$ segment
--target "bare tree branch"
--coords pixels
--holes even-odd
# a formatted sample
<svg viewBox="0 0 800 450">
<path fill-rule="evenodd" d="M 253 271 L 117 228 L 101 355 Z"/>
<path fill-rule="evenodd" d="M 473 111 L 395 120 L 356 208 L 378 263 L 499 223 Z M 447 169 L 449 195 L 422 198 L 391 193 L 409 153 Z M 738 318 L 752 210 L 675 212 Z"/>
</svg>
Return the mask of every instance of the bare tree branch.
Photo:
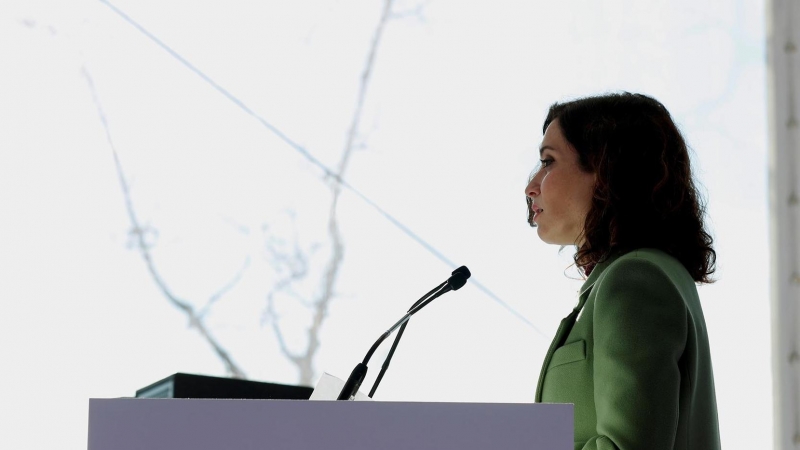
<svg viewBox="0 0 800 450">
<path fill-rule="evenodd" d="M 330 304 L 337 294 L 335 289 L 344 255 L 344 246 L 337 215 L 338 203 L 343 188 L 342 181 L 348 167 L 353 151 L 364 146 L 359 140 L 359 127 L 375 61 L 385 26 L 392 17 L 393 0 L 385 0 L 380 19 L 375 29 L 360 79 L 356 102 L 346 140 L 336 172 L 326 170 L 331 196 L 327 228 L 329 237 L 330 252 L 320 283 L 320 288 L 313 301 L 307 301 L 293 289 L 293 285 L 308 276 L 308 259 L 295 240 L 294 251 L 287 253 L 268 242 L 267 250 L 277 271 L 284 273 L 267 296 L 267 306 L 263 317 L 269 320 L 281 351 L 299 370 L 301 384 L 311 384 L 314 377 L 313 362 L 320 346 L 319 335 L 322 325 L 328 314 Z M 166 298 L 190 318 L 190 324 L 203 335 L 234 376 L 244 377 L 243 373 L 233 362 L 226 352 L 211 335 L 203 321 L 204 314 L 216 301 L 236 284 L 247 267 L 249 260 L 231 282 L 211 297 L 205 307 L 197 313 L 191 304 L 175 296 L 155 268 L 147 238 L 152 232 L 151 227 L 142 227 L 136 216 L 128 185 L 117 153 L 111 141 L 108 125 L 88 73 L 84 70 L 91 89 L 113 153 L 132 228 L 132 237 L 148 268 L 153 279 Z M 277 294 L 287 295 L 300 301 L 313 310 L 311 323 L 307 329 L 307 344 L 304 351 L 295 354 L 288 346 L 280 326 L 280 321 L 275 304 Z M 243 232 L 247 233 L 247 228 L 239 228 Z"/>
<path fill-rule="evenodd" d="M 171 304 L 179 309 L 188 317 L 190 326 L 196 329 L 211 347 L 217 356 L 224 364 L 227 372 L 233 377 L 245 379 L 246 375 L 233 360 L 227 351 L 219 343 L 210 332 L 200 315 L 196 313 L 192 305 L 188 302 L 177 297 L 167 285 L 165 281 L 156 268 L 150 250 L 151 246 L 147 241 L 146 235 L 149 231 L 149 227 L 142 227 L 137 217 L 128 184 L 126 180 L 119 156 L 112 139 L 106 116 L 100 102 L 91 75 L 83 65 L 82 73 L 88 84 L 95 105 L 113 155 L 115 166 L 123 194 L 126 208 L 131 225 L 131 234 L 151 276 L 159 289 Z"/>
<path fill-rule="evenodd" d="M 281 353 L 294 364 L 300 366 L 302 363 L 302 356 L 295 353 L 290 350 L 286 342 L 279 324 L 280 317 L 276 312 L 274 308 L 274 297 L 275 291 L 268 293 L 267 300 L 267 314 L 270 320 L 269 321 L 276 337 Z"/>
<path fill-rule="evenodd" d="M 225 215 L 219 215 L 220 219 L 229 225 L 233 228 L 238 232 L 244 235 L 250 235 L 250 229 L 245 225 L 240 223 Z"/>
<path fill-rule="evenodd" d="M 270 239 L 265 247 L 271 263 L 279 274 L 288 272 L 286 275 L 279 278 L 269 295 L 274 297 L 274 294 L 281 292 L 293 298 L 306 307 L 310 309 L 314 309 L 314 303 L 310 301 L 305 297 L 294 290 L 293 285 L 307 277 L 309 270 L 309 256 L 313 255 L 316 245 L 312 245 L 308 251 L 301 250 L 295 229 L 294 244 L 291 252 L 283 252 Z M 271 316 L 269 308 L 262 319 L 262 323 Z"/>
<path fill-rule="evenodd" d="M 344 250 L 337 214 L 338 202 L 342 187 L 338 181 L 330 181 L 332 195 L 328 226 L 329 235 L 331 240 L 331 254 L 323 280 L 322 291 L 316 303 L 316 308 L 311 326 L 307 329 L 308 341 L 306 351 L 300 366 L 301 382 L 310 383 L 314 376 L 313 359 L 320 345 L 319 336 L 322 324 L 327 315 L 330 302 L 335 296 L 335 285 L 343 258 Z M 380 42 L 391 12 L 393 0 L 385 0 L 381 17 L 375 30 L 366 62 L 362 72 L 356 105 L 346 143 L 342 153 L 337 173 L 337 179 L 343 179 L 348 166 L 357 136 L 363 108 Z"/>
<path fill-rule="evenodd" d="M 391 15 L 390 19 L 403 19 L 413 17 L 419 20 L 420 22 L 425 23 L 426 19 L 424 15 L 424 9 L 432 2 L 429 0 L 417 4 L 412 8 L 402 10 L 398 11 L 394 11 Z"/>
<path fill-rule="evenodd" d="M 199 318 L 204 318 L 205 316 L 213 305 L 238 284 L 249 267 L 251 260 L 250 256 L 248 255 L 242 267 L 234 276 L 230 281 L 211 296 L 206 304 L 197 314 Z"/>
<path fill-rule="evenodd" d="M 337 209 L 342 187 L 341 181 L 348 167 L 352 152 L 356 147 L 361 116 L 378 50 L 385 27 L 391 16 L 393 0 L 385 0 L 382 14 L 374 32 L 366 61 L 361 74 L 355 109 L 351 121 L 345 145 L 340 158 L 338 169 L 328 182 L 332 193 L 328 223 L 328 232 L 330 240 L 330 255 L 321 282 L 321 290 L 313 304 L 314 308 L 312 322 L 307 329 L 307 344 L 304 352 L 300 355 L 293 353 L 286 345 L 274 308 L 274 291 L 268 295 L 268 314 L 279 345 L 283 354 L 296 365 L 300 373 L 300 384 L 310 385 L 313 381 L 315 373 L 313 365 L 314 358 L 320 346 L 319 336 L 323 322 L 327 316 L 330 304 L 336 295 L 335 287 L 344 254 L 344 248 L 337 215 Z"/>
<path fill-rule="evenodd" d="M 305 298 L 294 291 L 293 285 L 307 277 L 309 264 L 305 253 L 300 247 L 293 215 L 292 216 L 294 235 L 294 241 L 291 251 L 284 251 L 282 245 L 285 241 L 272 237 L 268 238 L 265 247 L 267 255 L 276 271 L 280 274 L 285 273 L 275 284 L 273 288 L 267 295 L 267 305 L 262 317 L 262 324 L 268 322 L 275 334 L 281 353 L 294 364 L 298 367 L 302 365 L 302 356 L 292 351 L 287 344 L 280 326 L 280 317 L 275 308 L 276 296 L 283 293 L 299 301 L 307 307 L 313 307 L 313 304 L 308 303 Z"/>
</svg>

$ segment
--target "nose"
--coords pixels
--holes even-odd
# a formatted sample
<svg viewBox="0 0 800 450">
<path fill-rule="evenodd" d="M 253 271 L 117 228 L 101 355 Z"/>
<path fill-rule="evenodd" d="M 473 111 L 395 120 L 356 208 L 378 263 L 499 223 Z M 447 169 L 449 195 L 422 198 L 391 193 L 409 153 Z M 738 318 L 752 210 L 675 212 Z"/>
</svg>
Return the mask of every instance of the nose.
<svg viewBox="0 0 800 450">
<path fill-rule="evenodd" d="M 525 193 L 528 198 L 532 198 L 540 194 L 540 170 L 536 169 L 530 174 L 529 181 L 525 189 Z"/>
</svg>

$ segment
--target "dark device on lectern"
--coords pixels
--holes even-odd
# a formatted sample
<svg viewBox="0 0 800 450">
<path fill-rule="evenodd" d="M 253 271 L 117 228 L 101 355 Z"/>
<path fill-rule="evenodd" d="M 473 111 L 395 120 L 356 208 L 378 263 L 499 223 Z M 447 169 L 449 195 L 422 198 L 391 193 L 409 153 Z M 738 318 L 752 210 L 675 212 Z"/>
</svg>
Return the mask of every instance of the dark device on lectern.
<svg viewBox="0 0 800 450">
<path fill-rule="evenodd" d="M 176 373 L 136 391 L 136 398 L 207 398 L 230 399 L 279 399 L 306 400 L 310 398 L 313 388 L 304 386 L 289 385 L 227 378 L 180 373 Z"/>
</svg>

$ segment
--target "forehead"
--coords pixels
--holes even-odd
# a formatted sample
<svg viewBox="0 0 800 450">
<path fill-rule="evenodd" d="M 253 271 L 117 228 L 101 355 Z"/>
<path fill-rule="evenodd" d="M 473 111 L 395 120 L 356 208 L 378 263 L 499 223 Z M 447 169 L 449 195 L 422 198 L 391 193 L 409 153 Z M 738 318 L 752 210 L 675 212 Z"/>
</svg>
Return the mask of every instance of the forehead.
<svg viewBox="0 0 800 450">
<path fill-rule="evenodd" d="M 545 131 L 540 148 L 540 154 L 547 150 L 551 150 L 557 152 L 568 147 L 566 140 L 562 133 L 557 119 L 550 123 Z"/>
<path fill-rule="evenodd" d="M 560 142 L 565 140 L 558 119 L 554 119 L 547 127 L 543 136 L 543 143 L 547 143 L 549 141 L 556 141 Z"/>
</svg>

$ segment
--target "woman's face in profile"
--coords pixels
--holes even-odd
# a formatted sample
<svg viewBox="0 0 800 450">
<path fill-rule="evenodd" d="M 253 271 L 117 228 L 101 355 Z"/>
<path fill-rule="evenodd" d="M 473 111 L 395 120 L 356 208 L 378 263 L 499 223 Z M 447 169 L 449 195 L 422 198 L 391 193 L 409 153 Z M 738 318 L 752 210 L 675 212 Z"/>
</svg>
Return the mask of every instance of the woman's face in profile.
<svg viewBox="0 0 800 450">
<path fill-rule="evenodd" d="M 595 179 L 595 175 L 580 169 L 577 151 L 563 136 L 558 120 L 553 120 L 546 129 L 540 149 L 540 162 L 525 190 L 526 196 L 531 200 L 532 220 L 536 224 L 538 236 L 546 243 L 561 245 L 579 245 L 585 219 L 590 209 Z"/>
</svg>

